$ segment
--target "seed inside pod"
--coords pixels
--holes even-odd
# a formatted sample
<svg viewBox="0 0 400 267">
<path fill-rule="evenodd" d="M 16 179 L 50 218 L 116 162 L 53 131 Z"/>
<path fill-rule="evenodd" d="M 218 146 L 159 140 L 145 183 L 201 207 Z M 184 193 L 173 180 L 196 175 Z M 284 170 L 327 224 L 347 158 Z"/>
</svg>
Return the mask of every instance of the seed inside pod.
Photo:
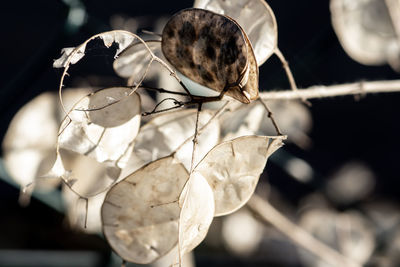
<svg viewBox="0 0 400 267">
<path fill-rule="evenodd" d="M 253 51 L 246 35 L 239 25 L 232 19 L 226 16 L 217 14 L 211 11 L 191 8 L 183 10 L 177 13 L 169 20 L 164 28 L 162 35 L 162 51 L 169 62 L 180 72 L 197 83 L 201 84 L 219 92 L 226 90 L 226 95 L 230 96 L 244 103 L 248 103 L 252 100 L 256 99 L 258 95 L 258 76 L 256 89 L 247 90 L 246 85 L 250 74 L 258 73 L 254 68 L 255 61 Z M 248 58 L 253 56 L 253 60 Z"/>
</svg>

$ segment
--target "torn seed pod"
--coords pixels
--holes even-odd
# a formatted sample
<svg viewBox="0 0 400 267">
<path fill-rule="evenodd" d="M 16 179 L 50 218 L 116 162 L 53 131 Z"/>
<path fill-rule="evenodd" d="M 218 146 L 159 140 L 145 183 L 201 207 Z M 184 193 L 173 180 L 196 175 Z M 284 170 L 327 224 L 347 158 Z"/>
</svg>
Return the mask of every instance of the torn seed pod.
<svg viewBox="0 0 400 267">
<path fill-rule="evenodd" d="M 111 188 L 107 194 L 102 209 L 103 232 L 107 240 L 115 252 L 127 261 L 143 264 L 150 263 L 156 260 L 167 253 L 176 246 L 178 239 L 178 222 L 181 210 L 178 201 L 180 195 L 189 175 L 184 166 L 172 157 L 166 157 L 151 163 L 138 170 Z"/>
<path fill-rule="evenodd" d="M 180 72 L 189 78 L 198 83 L 219 92 L 226 91 L 226 95 L 234 98 L 244 103 L 249 103 L 258 97 L 258 67 L 256 64 L 254 53 L 245 33 L 237 23 L 232 19 L 226 16 L 220 15 L 213 12 L 201 9 L 186 9 L 177 13 L 169 20 L 164 28 L 162 35 L 162 50 L 164 55 L 171 64 Z M 249 83 L 249 76 L 252 76 Z"/>
<path fill-rule="evenodd" d="M 121 170 L 126 164 L 132 149 L 133 140 L 136 136 L 138 132 L 140 124 L 140 97 L 129 88 L 118 87 L 114 87 L 97 91 L 85 97 L 78 102 L 68 114 L 61 126 L 58 140 L 57 149 L 63 165 L 66 172 L 62 178 L 81 195 L 87 196 L 96 194 L 104 189 L 118 178 Z M 79 192 L 79 184 L 89 180 L 88 176 L 92 177 L 96 182 L 89 192 Z M 93 167 L 82 168 L 78 167 L 83 164 Z M 105 179 L 104 184 L 102 177 Z"/>
<path fill-rule="evenodd" d="M 214 194 L 215 204 L 215 216 L 225 215 L 234 212 L 246 203 L 253 193 L 258 182 L 259 177 L 263 171 L 267 161 L 268 157 L 283 145 L 282 141 L 285 137 L 248 136 L 244 136 L 220 144 L 214 147 L 194 169 L 193 174 L 197 173 L 206 178 L 212 189 Z"/>
<path fill-rule="evenodd" d="M 118 30 L 114 31 L 104 32 L 93 36 L 77 47 L 73 47 L 63 48 L 61 52 L 62 52 L 61 57 L 54 61 L 53 66 L 55 68 L 64 68 L 68 69 L 70 64 L 75 64 L 84 57 L 87 44 L 92 40 L 99 38 L 103 40 L 104 44 L 108 49 L 114 43 L 118 43 L 118 48 L 116 52 L 115 57 L 116 57 L 127 47 L 136 39 L 142 40 L 138 36 L 132 33 L 126 31 Z"/>
<path fill-rule="evenodd" d="M 265 1 L 266 0 L 250 0 L 246 1 L 228 0 L 195 0 L 194 5 L 195 8 L 200 8 L 209 10 L 232 18 L 241 26 L 248 37 L 254 50 L 255 57 L 256 57 L 258 66 L 262 65 L 274 52 L 274 51 L 277 46 L 277 23 L 273 11 Z"/>
</svg>

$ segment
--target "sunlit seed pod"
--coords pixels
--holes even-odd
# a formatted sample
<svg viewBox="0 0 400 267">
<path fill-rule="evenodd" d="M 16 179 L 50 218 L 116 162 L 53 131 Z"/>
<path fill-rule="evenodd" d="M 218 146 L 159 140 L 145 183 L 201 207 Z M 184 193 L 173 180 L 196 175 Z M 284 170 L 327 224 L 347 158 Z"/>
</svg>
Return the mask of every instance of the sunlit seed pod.
<svg viewBox="0 0 400 267">
<path fill-rule="evenodd" d="M 11 122 L 4 137 L 2 145 L 4 164 L 7 170 L 16 183 L 23 187 L 35 181 L 38 174 L 43 175 L 48 169 L 44 172 L 39 172 L 39 166 L 55 151 L 54 146 L 57 136 L 57 122 L 54 115 L 56 107 L 54 95 L 48 92 L 38 96 L 22 107 L 14 117 Z M 50 189 L 57 185 L 43 181 L 36 184 L 40 187 Z M 50 161 L 54 162 L 54 158 Z M 21 168 L 21 163 L 24 166 Z"/>
<path fill-rule="evenodd" d="M 346 52 L 351 58 L 360 63 L 366 65 L 381 65 L 388 63 L 394 69 L 400 71 L 400 47 L 399 42 L 400 22 L 400 2 L 397 0 L 392 1 L 390 0 L 385 1 L 381 0 L 331 0 L 330 5 L 332 24 L 340 42 Z"/>
<path fill-rule="evenodd" d="M 125 150 L 127 144 L 131 142 L 136 136 L 138 132 L 140 124 L 140 97 L 135 93 L 129 96 L 130 88 L 109 88 L 98 91 L 83 98 L 75 105 L 61 125 L 58 140 L 58 147 L 69 150 L 85 155 L 94 157 L 97 161 L 102 162 L 109 160 L 117 160 Z"/>
<path fill-rule="evenodd" d="M 178 241 L 178 222 L 181 210 L 179 206 L 178 199 L 189 176 L 188 172 L 182 164 L 172 157 L 166 157 L 149 164 L 128 176 L 109 190 L 104 201 L 101 212 L 104 234 L 107 240 L 115 252 L 127 261 L 144 264 L 152 262 L 166 254 L 176 246 Z"/>
<path fill-rule="evenodd" d="M 223 114 L 219 119 L 221 123 L 221 136 L 222 140 L 229 140 L 240 136 L 249 135 L 263 135 L 267 136 L 274 135 L 276 132 L 264 107 L 260 102 L 256 101 L 248 105 L 241 105 L 239 104 L 232 108 L 231 112 Z M 303 148 L 307 148 L 310 144 L 310 140 L 307 134 L 310 130 L 312 126 L 312 119 L 309 109 L 297 101 L 268 101 L 268 107 L 274 111 L 274 118 L 279 124 L 281 131 L 288 135 L 288 140 Z"/>
<path fill-rule="evenodd" d="M 100 211 L 105 198 L 106 192 L 103 192 L 95 196 L 89 198 L 87 204 L 85 199 L 80 198 L 78 195 L 71 191 L 68 186 L 64 185 L 61 192 L 64 205 L 65 205 L 65 211 L 66 221 L 69 223 L 70 227 L 86 233 L 100 233 L 102 229 Z M 81 186 L 89 188 L 97 181 L 90 180 L 90 181 Z M 80 188 L 81 191 L 84 188 Z M 92 177 L 88 177 L 89 179 Z"/>
<path fill-rule="evenodd" d="M 45 190 L 52 189 L 59 184 L 59 179 L 38 179 L 41 177 L 51 178 L 46 176 L 56 160 L 56 150 L 55 146 L 57 139 L 57 134 L 59 125 L 62 120 L 59 115 L 61 110 L 58 104 L 58 97 L 55 93 L 45 92 L 33 99 L 21 108 L 15 115 L 10 123 L 2 143 L 4 165 L 13 180 L 23 188 L 33 182 L 35 189 Z M 74 105 L 76 98 L 80 99 L 82 95 L 89 93 L 89 88 L 81 88 L 79 89 L 69 89 L 65 91 L 64 105 L 69 106 Z M 25 165 L 21 169 L 21 161 Z"/>
<path fill-rule="evenodd" d="M 181 207 L 179 222 L 179 237 L 180 257 L 189 252 L 199 245 L 203 240 L 205 238 L 214 216 L 215 206 L 213 192 L 206 179 L 199 173 L 192 173 L 189 179 L 183 189 L 179 199 L 179 204 Z"/>
<path fill-rule="evenodd" d="M 109 89 L 100 90 L 93 94 L 87 99 L 89 100 L 88 107 L 89 111 L 87 113 L 91 122 L 96 124 L 105 128 L 116 127 L 126 123 L 136 116 L 139 117 L 140 109 L 140 97 L 128 88 L 120 87 L 107 88 Z"/>
<path fill-rule="evenodd" d="M 269 5 L 263 0 L 249 0 L 245 1 L 231 0 L 194 0 L 194 7 L 205 9 L 224 15 L 228 16 L 236 21 L 241 26 L 248 37 L 253 47 L 255 56 L 257 60 L 257 64 L 260 66 L 274 53 L 274 50 L 277 46 L 277 23 L 273 12 Z"/>
<path fill-rule="evenodd" d="M 258 248 L 264 237 L 263 233 L 264 227 L 259 221 L 257 221 L 253 214 L 251 214 L 249 210 L 243 208 L 223 218 L 221 231 L 222 233 L 222 237 L 225 247 L 231 252 L 237 255 L 242 256 L 249 256 L 254 253 L 255 253 Z"/>
<path fill-rule="evenodd" d="M 135 140 L 135 148 L 126 166 L 122 171 L 122 175 L 127 175 L 148 163 L 155 160 L 169 155 L 176 151 L 176 156 L 188 170 L 190 169 L 193 146 L 190 137 L 194 135 L 194 131 L 196 119 L 196 110 L 192 109 L 184 110 L 160 114 L 155 117 L 141 128 L 139 133 Z M 218 143 L 220 130 L 219 123 L 217 120 L 213 120 L 198 136 L 198 143 L 196 147 L 194 163 L 202 159 L 207 152 Z M 199 128 L 203 127 L 212 117 L 212 113 L 207 111 L 202 111 L 199 117 Z"/>
<path fill-rule="evenodd" d="M 86 96 L 76 103 L 61 125 L 57 143 L 57 152 L 66 173 L 60 176 L 81 196 L 91 196 L 100 192 L 112 183 L 116 181 L 120 175 L 122 169 L 126 164 L 132 150 L 132 142 L 138 133 L 140 125 L 140 98 L 136 93 L 132 93 L 131 89 L 120 87 L 114 87 L 101 90 Z M 82 188 L 81 184 L 91 179 L 96 184 L 88 190 Z M 92 166 L 89 168 L 84 168 L 80 165 Z"/>
<path fill-rule="evenodd" d="M 235 211 L 244 205 L 249 199 L 254 192 L 260 176 L 263 171 L 269 156 L 282 146 L 283 137 L 249 136 L 243 136 L 238 138 L 222 143 L 214 147 L 200 162 L 194 169 L 193 174 L 198 174 L 206 178 L 214 194 L 215 204 L 215 216 L 219 216 L 226 215 Z"/>
<path fill-rule="evenodd" d="M 258 76 L 257 81 L 256 91 L 253 84 L 251 90 L 245 87 L 249 78 L 249 71 L 253 76 L 256 69 L 249 67 L 253 60 L 248 58 L 252 56 L 251 46 L 244 32 L 238 24 L 231 18 L 207 10 L 191 8 L 183 10 L 177 13 L 169 20 L 164 28 L 162 35 L 162 51 L 167 60 L 180 72 L 192 80 L 200 84 L 219 92 L 226 90 L 226 95 L 234 98 L 244 103 L 248 103 L 252 100 L 256 99 L 258 95 Z"/>
<path fill-rule="evenodd" d="M 359 266 L 364 266 L 374 251 L 375 245 L 375 240 L 372 226 L 368 220 L 361 214 L 357 211 L 348 211 L 340 213 L 329 209 L 313 209 L 305 212 L 301 216 L 299 223 L 302 228 L 323 242 L 336 250 L 345 256 L 359 263 Z M 316 259 L 312 257 L 304 251 L 302 251 L 300 259 L 304 262 L 304 266 L 328 266 L 327 264 L 319 259 Z"/>
</svg>

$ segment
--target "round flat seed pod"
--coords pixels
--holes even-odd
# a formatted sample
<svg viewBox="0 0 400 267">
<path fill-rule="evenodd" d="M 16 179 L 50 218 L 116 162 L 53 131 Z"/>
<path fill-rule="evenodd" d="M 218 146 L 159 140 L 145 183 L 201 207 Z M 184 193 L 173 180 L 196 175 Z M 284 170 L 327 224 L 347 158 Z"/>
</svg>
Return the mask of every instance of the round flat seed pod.
<svg viewBox="0 0 400 267">
<path fill-rule="evenodd" d="M 214 216 L 214 211 L 215 207 L 214 203 L 213 192 L 206 179 L 200 173 L 193 173 L 185 185 L 181 194 L 179 201 L 181 207 L 181 211 L 179 221 L 179 241 L 181 257 L 188 252 L 189 252 L 199 245 L 203 240 L 205 238 Z"/>
<path fill-rule="evenodd" d="M 162 50 L 164 55 L 171 64 L 180 72 L 192 80 L 219 92 L 227 90 L 226 95 L 230 96 L 242 102 L 249 103 L 251 99 L 241 91 L 248 78 L 249 72 L 248 48 L 247 39 L 243 31 L 237 23 L 229 17 L 217 14 L 211 11 L 200 9 L 186 9 L 177 13 L 169 20 L 164 28 L 162 35 Z"/>
<path fill-rule="evenodd" d="M 231 112 L 223 114 L 219 119 L 221 123 L 221 138 L 223 141 L 246 135 L 266 135 L 264 136 L 274 135 L 276 131 L 272 124 L 264 107 L 260 102 L 256 101 L 248 105 L 238 105 L 238 108 L 233 108 Z M 309 139 L 307 135 L 311 128 L 312 124 L 312 119 L 309 109 L 301 103 L 297 101 L 280 101 L 268 101 L 269 108 L 274 111 L 275 120 L 279 122 L 279 126 L 284 133 L 288 135 L 288 141 L 292 142 L 301 147 L 309 145 Z"/>
<path fill-rule="evenodd" d="M 88 115 L 91 122 L 103 127 L 116 127 L 124 124 L 136 117 L 140 117 L 140 97 L 136 94 L 131 92 L 130 88 L 116 87 L 112 87 L 95 92 L 88 97 L 88 108 L 89 110 Z"/>
<path fill-rule="evenodd" d="M 117 180 L 121 173 L 121 169 L 125 167 L 132 151 L 132 142 L 138 133 L 140 125 L 140 96 L 136 93 L 132 93 L 129 88 L 112 87 L 100 90 L 84 97 L 74 105 L 68 115 L 61 124 L 57 144 L 57 152 L 65 172 L 62 177 L 77 193 L 83 196 L 92 196 L 102 191 L 112 183 Z M 90 180 L 94 181 L 95 185 L 88 190 L 82 184 Z"/>
<path fill-rule="evenodd" d="M 229 0 L 195 0 L 194 5 L 195 8 L 200 8 L 208 10 L 231 17 L 242 27 L 249 38 L 254 49 L 255 56 L 256 56 L 258 65 L 263 64 L 273 53 L 277 45 L 277 23 L 273 11 L 265 1 L 266 0 L 249 0 L 245 1 Z"/>
<path fill-rule="evenodd" d="M 308 210 L 302 214 L 299 223 L 300 226 L 319 240 L 333 248 L 346 257 L 359 263 L 359 266 L 365 266 L 374 251 L 375 245 L 374 231 L 370 223 L 363 215 L 356 211 L 352 210 L 340 213 L 326 208 L 324 209 L 314 209 Z M 300 254 L 305 267 L 306 266 L 327 266 L 324 262 L 320 260 L 316 263 L 305 254 Z"/>
<path fill-rule="evenodd" d="M 161 114 L 158 115 L 142 127 L 138 135 L 135 140 L 135 148 L 126 166 L 122 171 L 122 175 L 126 175 L 131 173 L 146 164 L 159 158 L 167 156 L 176 151 L 176 158 L 180 160 L 188 170 L 190 169 L 192 150 L 193 152 L 193 145 L 191 141 L 181 146 L 187 139 L 194 135 L 194 131 L 196 119 L 196 110 L 192 109 L 183 110 Z M 195 162 L 203 158 L 206 153 L 210 150 L 218 143 L 220 130 L 219 124 L 218 120 L 214 120 L 204 129 L 198 137 L 198 144 L 195 151 Z M 202 111 L 199 118 L 199 128 L 203 127 L 212 117 L 212 113 L 207 111 Z"/>
<path fill-rule="evenodd" d="M 399 69 L 400 64 L 399 55 L 400 47 L 393 18 L 398 18 L 398 16 L 391 17 L 391 12 L 399 9 L 400 5 L 398 1 L 366 0 L 331 0 L 330 5 L 332 24 L 335 31 L 342 46 L 346 52 L 351 58 L 360 63 L 366 65 L 381 65 L 388 63 L 395 69 Z M 396 8 L 392 10 L 386 4 L 391 2 Z"/>
<path fill-rule="evenodd" d="M 111 188 L 107 194 L 101 211 L 104 235 L 114 251 L 124 259 L 128 261 L 143 264 L 151 263 L 167 253 L 176 246 L 178 239 L 178 222 L 181 211 L 178 200 L 189 175 L 184 166 L 172 157 L 166 157 L 151 163 L 138 170 Z"/>
<path fill-rule="evenodd" d="M 258 182 L 259 176 L 263 171 L 267 161 L 268 157 L 283 145 L 281 137 L 272 138 L 264 136 L 244 136 L 236 139 L 221 143 L 212 149 L 195 168 L 192 175 L 199 174 L 206 178 L 214 194 L 215 206 L 215 216 L 219 216 L 226 215 L 235 211 L 244 205 L 252 195 Z"/>
<path fill-rule="evenodd" d="M 38 96 L 21 108 L 12 120 L 8 128 L 2 144 L 4 164 L 7 170 L 16 183 L 23 187 L 31 183 L 36 180 L 37 176 L 45 173 L 38 173 L 39 167 L 54 150 L 54 145 L 57 138 L 57 122 L 54 117 L 54 111 L 56 108 L 55 95 L 47 92 Z M 48 181 L 42 180 L 38 185 L 40 187 L 50 189 L 58 184 L 53 185 Z"/>
<path fill-rule="evenodd" d="M 58 139 L 58 147 L 64 149 L 74 151 L 80 154 L 92 157 L 99 162 L 112 161 L 120 161 L 120 157 L 125 154 L 127 148 L 138 133 L 140 124 L 140 97 L 135 93 L 129 95 L 131 92 L 129 88 L 124 88 L 114 87 L 100 90 L 81 99 L 68 114 L 64 121 L 62 122 Z"/>
</svg>

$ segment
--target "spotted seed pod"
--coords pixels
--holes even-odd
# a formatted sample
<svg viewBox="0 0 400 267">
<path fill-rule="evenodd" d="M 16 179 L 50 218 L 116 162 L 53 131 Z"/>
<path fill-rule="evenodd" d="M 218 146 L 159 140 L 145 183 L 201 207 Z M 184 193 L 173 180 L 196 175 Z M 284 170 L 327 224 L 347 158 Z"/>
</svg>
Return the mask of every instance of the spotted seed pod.
<svg viewBox="0 0 400 267">
<path fill-rule="evenodd" d="M 258 97 L 258 67 L 251 44 L 242 28 L 232 19 L 226 16 L 202 9 L 191 8 L 185 9 L 173 15 L 164 28 L 162 35 L 162 51 L 168 61 L 181 73 L 196 82 L 219 92 L 225 91 L 227 95 L 232 97 L 244 103 L 249 103 Z"/>
</svg>

